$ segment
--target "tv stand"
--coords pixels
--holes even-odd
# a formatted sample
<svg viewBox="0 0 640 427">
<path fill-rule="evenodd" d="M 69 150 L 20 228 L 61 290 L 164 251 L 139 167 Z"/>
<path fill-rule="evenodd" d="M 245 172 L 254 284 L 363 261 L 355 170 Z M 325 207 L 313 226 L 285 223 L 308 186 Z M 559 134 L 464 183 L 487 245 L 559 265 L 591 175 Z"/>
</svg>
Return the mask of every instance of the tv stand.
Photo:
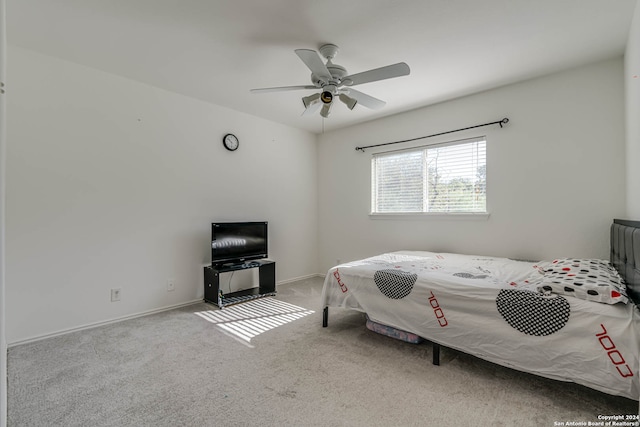
<svg viewBox="0 0 640 427">
<path fill-rule="evenodd" d="M 209 303 L 216 304 L 219 308 L 267 296 L 271 296 L 276 294 L 275 276 L 275 262 L 270 260 L 257 260 L 238 264 L 230 264 L 212 265 L 204 267 L 204 300 Z M 225 273 L 235 271 L 248 269 L 259 268 L 259 286 L 225 294 L 221 292 L 219 282 L 221 273 Z"/>
</svg>

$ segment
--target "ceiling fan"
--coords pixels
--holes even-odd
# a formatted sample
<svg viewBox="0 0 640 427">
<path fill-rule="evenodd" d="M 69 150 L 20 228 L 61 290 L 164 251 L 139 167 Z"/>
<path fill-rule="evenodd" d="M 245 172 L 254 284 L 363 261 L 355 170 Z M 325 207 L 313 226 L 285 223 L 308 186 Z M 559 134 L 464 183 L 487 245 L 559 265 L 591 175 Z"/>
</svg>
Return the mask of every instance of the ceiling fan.
<svg viewBox="0 0 640 427">
<path fill-rule="evenodd" d="M 251 89 L 251 93 L 261 93 L 309 89 L 320 89 L 320 92 L 302 98 L 305 109 L 302 116 L 314 113 L 319 109 L 322 117 L 328 117 L 335 98 L 339 99 L 351 110 L 358 104 L 373 109 L 382 108 L 386 103 L 381 100 L 356 90 L 351 86 L 408 75 L 411 70 L 406 63 L 402 62 L 350 75 L 345 68 L 332 62 L 339 51 L 338 45 L 326 44 L 319 48 L 320 54 L 327 59 L 325 64 L 317 52 L 310 49 L 298 49 L 294 51 L 311 71 L 311 81 L 314 85 L 306 85 Z"/>
</svg>

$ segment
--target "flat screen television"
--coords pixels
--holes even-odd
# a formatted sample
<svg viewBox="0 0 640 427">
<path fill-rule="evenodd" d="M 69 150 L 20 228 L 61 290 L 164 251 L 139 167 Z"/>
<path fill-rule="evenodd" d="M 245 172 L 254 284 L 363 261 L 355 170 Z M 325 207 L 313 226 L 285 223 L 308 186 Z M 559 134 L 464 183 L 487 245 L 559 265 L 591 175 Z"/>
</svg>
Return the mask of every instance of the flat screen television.
<svg viewBox="0 0 640 427">
<path fill-rule="evenodd" d="M 211 242 L 212 254 L 212 265 L 243 263 L 248 260 L 262 259 L 268 257 L 268 222 L 218 222 L 212 224 L 212 235 Z"/>
</svg>

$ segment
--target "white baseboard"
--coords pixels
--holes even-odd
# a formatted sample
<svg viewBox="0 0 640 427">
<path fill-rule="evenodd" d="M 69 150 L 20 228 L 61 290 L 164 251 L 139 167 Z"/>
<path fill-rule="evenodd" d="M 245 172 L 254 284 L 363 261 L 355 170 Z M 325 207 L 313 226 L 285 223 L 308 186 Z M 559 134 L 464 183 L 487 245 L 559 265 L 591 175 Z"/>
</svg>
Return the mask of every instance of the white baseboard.
<svg viewBox="0 0 640 427">
<path fill-rule="evenodd" d="M 98 322 L 88 324 L 76 327 L 36 336 L 9 343 L 7 343 L 7 348 L 9 348 L 50 338 L 75 332 L 90 329 L 115 323 L 127 320 L 145 316 L 171 310 L 178 308 L 203 302 L 202 298 L 199 299 L 155 309 Z M 298 281 L 318 277 L 324 278 L 324 275 L 316 273 L 285 280 L 277 282 L 276 286 L 289 284 Z"/>
<path fill-rule="evenodd" d="M 276 286 L 287 284 L 298 281 L 302 280 L 311 279 L 309 278 L 319 277 L 324 278 L 325 276 L 324 274 L 314 273 L 315 274 L 311 274 L 294 278 L 281 281 L 277 282 Z"/>
<path fill-rule="evenodd" d="M 146 311 L 134 314 L 88 324 L 76 327 L 36 336 L 9 343 L 7 343 L 7 347 L 9 348 L 50 338 L 75 332 L 94 328 L 149 315 L 171 310 L 178 308 L 203 302 L 203 299 L 199 299 L 186 302 Z"/>
</svg>

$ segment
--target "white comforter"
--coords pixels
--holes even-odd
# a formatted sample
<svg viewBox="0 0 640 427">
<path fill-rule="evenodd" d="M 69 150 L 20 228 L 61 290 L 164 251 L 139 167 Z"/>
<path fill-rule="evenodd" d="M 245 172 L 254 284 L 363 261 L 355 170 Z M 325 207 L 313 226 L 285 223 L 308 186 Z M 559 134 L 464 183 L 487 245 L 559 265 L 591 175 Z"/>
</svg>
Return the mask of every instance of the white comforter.
<svg viewBox="0 0 640 427">
<path fill-rule="evenodd" d="M 501 365 L 553 379 L 575 382 L 607 393 L 639 399 L 639 351 L 640 314 L 632 304 L 607 304 L 588 301 L 570 296 L 542 295 L 535 290 L 542 277 L 540 270 L 541 264 L 499 258 L 411 251 L 400 251 L 340 265 L 330 269 L 326 277 L 322 296 L 324 307 L 343 307 L 363 311 L 374 321 L 413 333 L 427 339 Z"/>
</svg>

